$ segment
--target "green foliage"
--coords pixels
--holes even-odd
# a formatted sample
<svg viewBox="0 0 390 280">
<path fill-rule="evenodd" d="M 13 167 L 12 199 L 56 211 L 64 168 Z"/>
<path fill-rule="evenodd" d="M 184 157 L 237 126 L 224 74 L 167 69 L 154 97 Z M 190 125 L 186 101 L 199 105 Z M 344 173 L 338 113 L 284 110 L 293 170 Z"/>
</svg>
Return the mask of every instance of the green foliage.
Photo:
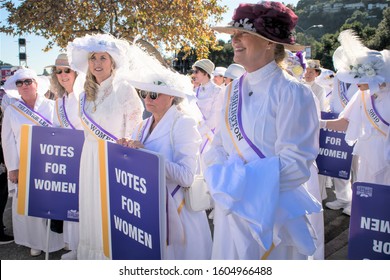
<svg viewBox="0 0 390 280">
<path fill-rule="evenodd" d="M 340 32 L 347 29 L 353 29 L 368 48 L 379 50 L 390 48 L 390 7 L 384 10 L 378 9 L 367 10 L 369 9 L 351 10 L 343 8 L 338 12 L 329 13 L 323 11 L 324 5 L 340 3 L 344 4 L 363 3 L 366 5 L 371 4 L 383 3 L 383 1 L 376 0 L 374 1 L 358 1 L 354 0 L 342 1 L 338 0 L 328 1 L 302 0 L 297 3 L 295 11 L 299 18 L 296 36 L 297 42 L 306 45 L 312 46 L 312 58 L 319 59 L 324 68 L 333 69 L 332 54 L 339 45 L 337 38 Z M 323 28 L 309 28 L 314 25 L 323 25 Z M 385 2 L 390 4 L 390 0 Z"/>
<path fill-rule="evenodd" d="M 118 0 L 114 1 L 100 0 L 89 1 L 81 0 L 48 0 L 42 1 L 26 0 L 24 1 L 0 1 L 0 8 L 6 10 L 9 14 L 7 20 L 0 23 L 0 31 L 11 35 L 18 35 L 24 33 L 33 33 L 48 39 L 47 51 L 55 44 L 63 48 L 76 37 L 80 37 L 92 33 L 108 33 L 131 41 L 136 35 L 141 34 L 143 39 L 157 48 L 162 44 L 167 52 L 182 47 L 188 53 L 194 47 L 198 57 L 207 57 L 209 50 L 215 47 L 216 42 L 214 33 L 210 26 L 221 20 L 222 14 L 226 11 L 226 7 L 219 4 L 217 0 Z"/>
</svg>

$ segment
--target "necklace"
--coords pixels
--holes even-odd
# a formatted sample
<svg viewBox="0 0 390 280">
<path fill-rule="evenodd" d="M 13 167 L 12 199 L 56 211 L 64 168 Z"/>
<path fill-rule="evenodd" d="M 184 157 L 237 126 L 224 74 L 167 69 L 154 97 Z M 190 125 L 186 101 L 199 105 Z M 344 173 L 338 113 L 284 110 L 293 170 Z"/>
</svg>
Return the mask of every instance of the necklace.
<svg viewBox="0 0 390 280">
<path fill-rule="evenodd" d="M 97 109 L 98 106 L 111 94 L 112 90 L 112 86 L 108 87 L 108 88 L 104 90 L 104 93 L 101 99 L 100 99 L 97 103 L 95 99 L 94 102 L 93 100 L 94 106 L 92 110 L 93 113 L 95 113 Z"/>
</svg>

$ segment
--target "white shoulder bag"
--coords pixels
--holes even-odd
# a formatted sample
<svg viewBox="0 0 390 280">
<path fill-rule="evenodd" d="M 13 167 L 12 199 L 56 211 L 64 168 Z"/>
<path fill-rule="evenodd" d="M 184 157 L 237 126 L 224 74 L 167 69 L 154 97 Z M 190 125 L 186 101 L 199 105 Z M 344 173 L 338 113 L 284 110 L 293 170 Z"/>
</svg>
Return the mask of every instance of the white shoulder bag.
<svg viewBox="0 0 390 280">
<path fill-rule="evenodd" d="M 201 211 L 206 210 L 212 208 L 212 199 L 202 172 L 202 170 L 200 167 L 200 174 L 195 175 L 192 185 L 188 187 L 184 187 L 185 204 L 188 210 L 195 211 Z M 170 138 L 173 152 L 175 149 L 173 138 L 173 129 L 178 117 L 176 117 L 173 123 L 170 133 Z"/>
</svg>

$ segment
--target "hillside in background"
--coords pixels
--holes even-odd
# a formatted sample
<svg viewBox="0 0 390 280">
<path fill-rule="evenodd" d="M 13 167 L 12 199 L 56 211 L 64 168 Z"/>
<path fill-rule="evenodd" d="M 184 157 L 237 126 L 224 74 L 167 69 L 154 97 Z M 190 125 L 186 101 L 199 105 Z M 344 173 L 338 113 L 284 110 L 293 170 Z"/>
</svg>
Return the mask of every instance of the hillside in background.
<svg viewBox="0 0 390 280">
<path fill-rule="evenodd" d="M 297 32 L 305 30 L 314 25 L 323 25 L 323 28 L 312 28 L 306 31 L 313 37 L 319 39 L 325 34 L 329 33 L 332 34 L 336 33 L 340 28 L 342 26 L 351 19 L 361 22 L 363 26 L 377 27 L 383 17 L 383 8 L 381 5 L 387 4 L 390 8 L 390 1 L 376 0 L 367 0 L 363 1 L 353 0 L 331 0 L 327 1 L 309 0 L 300 0 L 294 9 L 299 18 Z"/>
</svg>

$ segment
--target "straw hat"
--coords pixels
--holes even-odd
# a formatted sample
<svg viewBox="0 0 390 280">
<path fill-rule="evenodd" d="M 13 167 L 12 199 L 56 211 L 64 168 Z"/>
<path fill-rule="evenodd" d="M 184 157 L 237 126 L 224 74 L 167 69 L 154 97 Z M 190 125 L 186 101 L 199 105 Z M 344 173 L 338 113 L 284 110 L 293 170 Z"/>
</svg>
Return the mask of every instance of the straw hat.
<svg viewBox="0 0 390 280">
<path fill-rule="evenodd" d="M 232 17 L 233 21 L 226 26 L 221 26 L 211 27 L 216 31 L 224 33 L 232 34 L 236 31 L 243 31 L 257 36 L 271 42 L 284 45 L 286 49 L 293 51 L 303 50 L 304 46 L 295 43 L 295 39 L 292 33 L 297 23 L 298 18 L 294 12 L 280 2 L 265 1 L 257 4 L 240 4 L 236 9 Z"/>
<path fill-rule="evenodd" d="M 306 64 L 306 68 L 311 69 L 312 69 L 316 70 L 318 74 L 321 74 L 321 68 L 320 61 L 318 60 L 309 59 Z"/>
<path fill-rule="evenodd" d="M 58 55 L 55 61 L 55 63 L 56 64 L 47 66 L 44 68 L 55 67 L 65 67 L 70 68 L 70 67 L 68 59 L 67 54 L 63 53 L 62 53 Z"/>
<path fill-rule="evenodd" d="M 97 34 L 93 35 L 87 35 L 81 38 L 77 38 L 72 42 L 69 43 L 67 47 L 67 54 L 69 61 L 70 66 L 73 70 L 84 73 L 87 73 L 88 67 L 88 57 L 90 53 L 97 52 L 105 52 L 109 53 L 115 62 L 116 70 L 122 68 L 126 68 L 128 65 L 128 60 L 127 58 L 129 50 L 129 46 L 128 42 L 124 40 L 118 39 L 108 34 Z"/>
<path fill-rule="evenodd" d="M 200 68 L 207 72 L 210 76 L 212 76 L 215 66 L 213 62 L 211 60 L 207 59 L 202 59 L 197 61 L 193 64 L 192 68 L 195 69 L 195 67 L 199 67 Z"/>
<path fill-rule="evenodd" d="M 240 77 L 245 73 L 245 69 L 242 65 L 238 64 L 232 64 L 230 65 L 229 65 L 225 73 L 225 77 L 229 78 L 233 80 Z"/>
</svg>

